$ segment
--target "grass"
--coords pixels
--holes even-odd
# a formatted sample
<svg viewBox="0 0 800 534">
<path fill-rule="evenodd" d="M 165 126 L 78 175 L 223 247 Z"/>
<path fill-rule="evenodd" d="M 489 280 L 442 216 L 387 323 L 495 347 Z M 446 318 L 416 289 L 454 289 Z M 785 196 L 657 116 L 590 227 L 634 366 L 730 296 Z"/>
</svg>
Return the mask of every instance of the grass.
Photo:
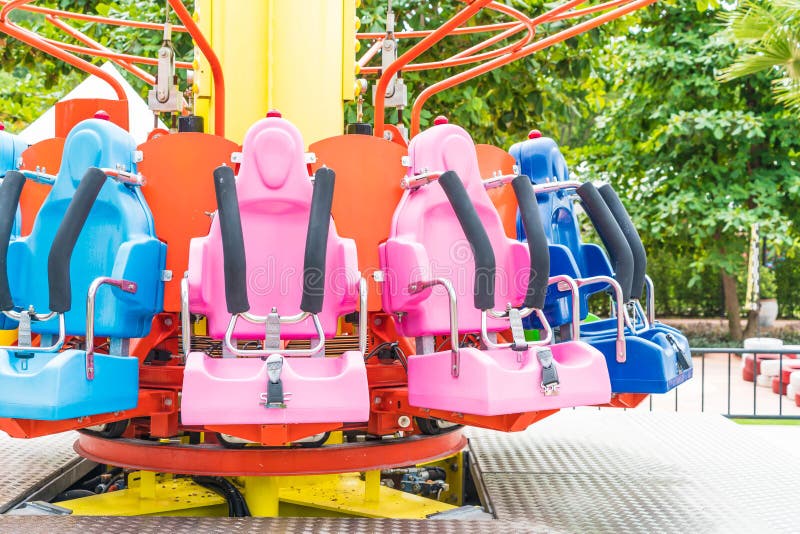
<svg viewBox="0 0 800 534">
<path fill-rule="evenodd" d="M 747 425 L 768 425 L 791 426 L 800 426 L 800 419 L 743 419 L 733 418 L 731 420 L 737 423 Z"/>
</svg>

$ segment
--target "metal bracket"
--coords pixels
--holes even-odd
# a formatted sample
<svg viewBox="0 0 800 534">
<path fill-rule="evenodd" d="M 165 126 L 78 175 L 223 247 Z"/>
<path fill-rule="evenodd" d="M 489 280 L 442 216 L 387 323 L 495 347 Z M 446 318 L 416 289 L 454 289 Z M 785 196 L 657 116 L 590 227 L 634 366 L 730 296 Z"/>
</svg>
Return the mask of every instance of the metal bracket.
<svg viewBox="0 0 800 534">
<path fill-rule="evenodd" d="M 280 316 L 277 312 L 277 308 L 273 307 L 267 317 L 265 323 L 265 338 L 263 348 L 265 350 L 280 350 L 280 334 L 281 326 Z"/>
</svg>

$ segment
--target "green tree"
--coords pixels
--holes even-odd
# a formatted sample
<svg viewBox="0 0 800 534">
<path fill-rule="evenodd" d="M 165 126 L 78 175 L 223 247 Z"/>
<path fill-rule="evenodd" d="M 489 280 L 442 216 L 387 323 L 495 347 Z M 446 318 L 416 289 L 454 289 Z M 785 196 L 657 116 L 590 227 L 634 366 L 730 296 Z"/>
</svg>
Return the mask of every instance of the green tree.
<svg viewBox="0 0 800 534">
<path fill-rule="evenodd" d="M 628 198 L 630 207 L 650 247 L 678 251 L 686 260 L 684 280 L 691 286 L 705 269 L 717 270 L 722 278 L 731 338 L 738 339 L 753 332 L 755 312 L 750 313 L 747 327 L 742 332 L 736 275 L 747 267 L 744 256 L 750 224 L 760 222 L 762 233 L 775 247 L 788 249 L 797 242 L 795 205 L 800 194 L 800 178 L 793 161 L 800 146 L 796 133 L 796 120 L 770 98 L 770 82 L 765 74 L 753 76 L 734 84 L 719 84 L 715 76 L 733 61 L 736 49 L 719 33 L 712 11 L 698 12 L 694 5 L 677 4 L 642 12 L 640 26 L 604 48 L 600 57 L 607 94 L 603 108 L 598 108 L 591 141 L 581 149 L 584 176 L 609 180 Z"/>
<path fill-rule="evenodd" d="M 47 54 L 7 36 L 0 34 L 0 122 L 4 122 L 10 131 L 18 131 L 34 120 L 79 83 L 87 75 Z M 96 13 L 111 17 L 152 22 L 163 22 L 165 15 L 165 2 L 152 2 L 145 0 L 50 0 L 36 2 L 39 6 L 64 9 L 79 12 Z M 132 30 L 128 28 L 70 21 L 72 25 L 102 44 L 118 52 L 155 57 L 163 35 L 157 31 Z M 32 29 L 45 37 L 62 40 L 74 44 L 82 44 L 66 36 L 53 26 L 47 23 L 42 15 L 18 10 L 11 13 L 12 20 L 24 27 Z M 178 57 L 185 59 L 191 57 L 192 47 L 191 39 L 185 34 L 174 34 L 173 38 Z M 123 73 L 144 97 L 149 87 L 134 77 Z M 144 66 L 144 70 L 154 71 L 153 67 Z M 94 59 L 94 63 L 103 63 L 103 59 Z M 173 14 L 172 21 L 177 22 Z"/>
<path fill-rule="evenodd" d="M 773 89 L 776 96 L 776 100 L 796 110 L 800 110 L 800 19 L 797 15 L 800 11 L 800 0 L 742 0 L 734 11 L 722 12 L 722 18 L 726 25 L 725 37 L 738 48 L 735 61 L 720 72 L 720 80 L 729 81 L 759 73 L 769 72 L 772 77 Z"/>
</svg>

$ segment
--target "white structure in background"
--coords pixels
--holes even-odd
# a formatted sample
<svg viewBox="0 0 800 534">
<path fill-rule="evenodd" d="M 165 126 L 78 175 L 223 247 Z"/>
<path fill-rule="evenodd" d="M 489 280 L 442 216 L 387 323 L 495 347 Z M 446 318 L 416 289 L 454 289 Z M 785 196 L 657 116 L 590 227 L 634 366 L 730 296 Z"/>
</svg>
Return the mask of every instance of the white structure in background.
<svg viewBox="0 0 800 534">
<path fill-rule="evenodd" d="M 146 103 L 120 73 L 112 63 L 106 62 L 100 68 L 109 73 L 120 82 L 127 96 L 129 107 L 129 119 L 130 131 L 137 143 L 142 143 L 147 140 L 147 136 L 153 128 L 153 114 L 148 108 Z M 91 98 L 116 99 L 116 94 L 109 84 L 94 75 L 90 75 L 82 82 L 59 101 L 64 101 L 79 98 Z M 55 109 L 52 107 L 18 134 L 29 143 L 33 144 L 43 140 L 55 137 Z M 158 128 L 166 128 L 166 126 L 159 120 Z"/>
</svg>

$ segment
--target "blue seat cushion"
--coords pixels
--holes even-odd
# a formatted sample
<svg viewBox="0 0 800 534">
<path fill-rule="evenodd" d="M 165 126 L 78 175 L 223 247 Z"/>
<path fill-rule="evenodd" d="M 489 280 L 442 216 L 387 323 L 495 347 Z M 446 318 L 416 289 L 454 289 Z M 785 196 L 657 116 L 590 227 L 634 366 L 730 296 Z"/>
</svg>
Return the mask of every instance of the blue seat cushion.
<svg viewBox="0 0 800 534">
<path fill-rule="evenodd" d="M 135 408 L 138 402 L 138 359 L 134 357 L 122 357 L 99 354 L 94 354 L 95 376 L 93 380 L 87 380 L 85 369 L 85 350 L 70 349 L 60 353 L 38 354 L 32 358 L 21 358 L 6 350 L 0 350 L 0 417 L 18 418 L 40 420 L 60 420 L 103 413 L 108 413 Z"/>
</svg>

